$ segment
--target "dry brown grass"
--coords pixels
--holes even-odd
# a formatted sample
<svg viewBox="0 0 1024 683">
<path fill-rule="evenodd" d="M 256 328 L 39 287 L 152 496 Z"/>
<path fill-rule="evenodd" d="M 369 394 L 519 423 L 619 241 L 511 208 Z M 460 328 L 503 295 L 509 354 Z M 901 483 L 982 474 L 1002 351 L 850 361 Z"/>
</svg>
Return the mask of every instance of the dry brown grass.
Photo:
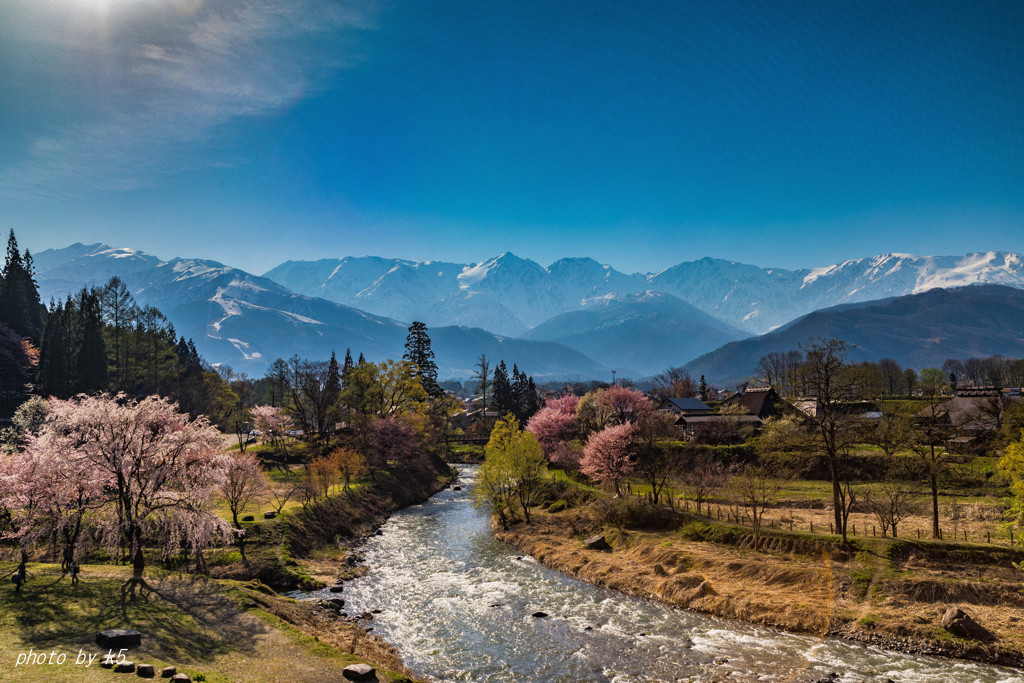
<svg viewBox="0 0 1024 683">
<path fill-rule="evenodd" d="M 646 532 L 603 529 L 614 552 L 591 551 L 583 547 L 578 534 L 597 530 L 588 524 L 586 512 L 571 511 L 557 515 L 538 513 L 534 524 L 496 532 L 496 536 L 553 568 L 592 583 L 688 609 L 804 633 L 843 636 L 911 651 L 923 651 L 1019 665 L 1024 664 L 1024 575 L 1008 566 L 970 566 L 911 556 L 899 561 L 889 561 L 875 550 L 828 553 L 807 538 L 777 539 L 759 553 L 744 546 L 685 540 L 679 532 Z M 941 616 L 952 603 L 960 606 L 997 637 L 995 643 L 986 645 L 954 638 L 941 628 Z"/>
</svg>

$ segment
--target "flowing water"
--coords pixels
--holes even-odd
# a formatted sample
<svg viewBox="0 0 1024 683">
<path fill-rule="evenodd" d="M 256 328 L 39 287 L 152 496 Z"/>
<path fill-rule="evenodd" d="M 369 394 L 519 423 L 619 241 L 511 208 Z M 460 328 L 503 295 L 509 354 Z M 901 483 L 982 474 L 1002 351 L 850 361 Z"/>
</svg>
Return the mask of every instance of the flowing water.
<svg viewBox="0 0 1024 683">
<path fill-rule="evenodd" d="M 965 683 L 976 682 L 1024 683 L 1023 672 L 1006 668 L 890 652 L 836 640 L 824 640 L 691 613 L 596 587 L 550 570 L 491 537 L 488 519 L 472 507 L 469 495 L 477 467 L 459 466 L 461 491 L 446 490 L 425 503 L 399 512 L 362 549 L 371 570 L 366 576 L 346 583 L 343 595 L 349 615 L 380 610 L 371 623 L 376 633 L 399 648 L 405 662 L 420 674 L 439 681 L 778 681 L 807 682 L 837 672 L 843 682 L 872 681 Z M 546 619 L 530 616 L 539 610 L 549 615 Z"/>
</svg>

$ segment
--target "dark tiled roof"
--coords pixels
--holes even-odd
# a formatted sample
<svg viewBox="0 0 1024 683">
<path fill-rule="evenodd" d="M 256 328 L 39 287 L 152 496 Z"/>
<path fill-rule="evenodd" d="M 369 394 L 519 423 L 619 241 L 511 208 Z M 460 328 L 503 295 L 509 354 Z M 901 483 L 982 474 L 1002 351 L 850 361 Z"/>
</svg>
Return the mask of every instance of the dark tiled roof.
<svg viewBox="0 0 1024 683">
<path fill-rule="evenodd" d="M 671 398 L 665 400 L 659 408 L 666 407 L 666 403 L 675 406 L 676 410 L 689 412 L 702 411 L 706 412 L 710 411 L 710 407 L 698 398 Z"/>
</svg>

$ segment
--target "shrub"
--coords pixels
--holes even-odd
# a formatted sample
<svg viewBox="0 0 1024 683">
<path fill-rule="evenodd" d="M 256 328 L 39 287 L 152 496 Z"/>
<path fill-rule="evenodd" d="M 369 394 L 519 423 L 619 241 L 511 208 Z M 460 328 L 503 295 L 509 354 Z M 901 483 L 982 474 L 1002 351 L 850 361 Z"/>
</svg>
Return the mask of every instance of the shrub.
<svg viewBox="0 0 1024 683">
<path fill-rule="evenodd" d="M 613 525 L 619 528 L 646 530 L 663 530 L 676 528 L 680 522 L 679 517 L 672 511 L 648 502 L 644 499 L 629 496 L 616 498 L 600 500 L 593 506 L 599 522 Z"/>
<path fill-rule="evenodd" d="M 555 513 L 561 512 L 565 510 L 568 506 L 567 502 L 563 499 L 560 499 L 550 504 L 548 508 L 548 512 Z"/>
</svg>

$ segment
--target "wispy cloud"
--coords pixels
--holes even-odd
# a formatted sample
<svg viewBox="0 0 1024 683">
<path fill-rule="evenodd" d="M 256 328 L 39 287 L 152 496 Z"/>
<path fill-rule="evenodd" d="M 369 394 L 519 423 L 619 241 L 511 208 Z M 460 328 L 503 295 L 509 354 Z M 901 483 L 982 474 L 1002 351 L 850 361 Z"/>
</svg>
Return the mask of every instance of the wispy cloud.
<svg viewBox="0 0 1024 683">
<path fill-rule="evenodd" d="M 74 116 L 32 140 L 18 160 L 0 160 L 0 195 L 46 199 L 86 194 L 98 190 L 121 190 L 153 185 L 162 175 L 211 164 L 231 164 L 233 159 L 203 157 L 200 152 L 215 130 L 235 119 L 280 110 L 319 91 L 332 74 L 356 63 L 348 37 L 358 30 L 372 28 L 377 12 L 371 3 L 348 4 L 307 0 L 167 0 L 135 4 L 122 0 L 101 0 L 87 13 L 81 0 L 12 0 L 22 6 L 7 14 L 24 24 L 12 27 L 22 42 L 64 52 L 81 63 L 82 77 L 97 85 L 80 117 Z M 31 83 L 19 83 L 20 89 L 36 87 Z"/>
</svg>

